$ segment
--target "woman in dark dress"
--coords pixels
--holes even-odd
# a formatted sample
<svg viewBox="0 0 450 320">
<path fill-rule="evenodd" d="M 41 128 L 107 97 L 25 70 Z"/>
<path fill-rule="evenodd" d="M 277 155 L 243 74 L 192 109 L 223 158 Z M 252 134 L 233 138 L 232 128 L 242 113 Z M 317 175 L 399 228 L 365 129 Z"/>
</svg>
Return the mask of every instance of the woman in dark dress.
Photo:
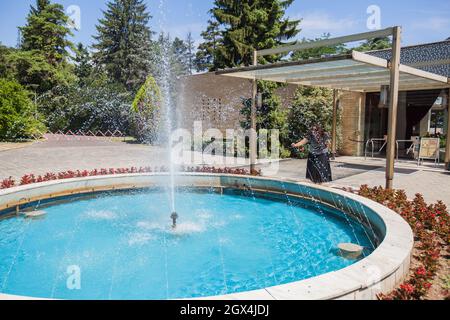
<svg viewBox="0 0 450 320">
<path fill-rule="evenodd" d="M 308 158 L 306 178 L 315 183 L 319 184 L 332 181 L 332 176 L 330 163 L 328 146 L 330 141 L 329 135 L 324 131 L 320 125 L 314 125 L 303 140 L 297 143 L 292 144 L 292 147 L 302 149 L 304 145 L 309 144 L 310 150 Z"/>
</svg>

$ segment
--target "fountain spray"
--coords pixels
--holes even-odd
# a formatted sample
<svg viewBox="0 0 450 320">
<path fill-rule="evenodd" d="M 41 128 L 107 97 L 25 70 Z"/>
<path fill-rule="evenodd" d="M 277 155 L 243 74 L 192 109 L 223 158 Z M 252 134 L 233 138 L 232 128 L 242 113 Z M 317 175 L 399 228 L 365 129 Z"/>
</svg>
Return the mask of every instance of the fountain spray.
<svg viewBox="0 0 450 320">
<path fill-rule="evenodd" d="M 168 158 L 169 166 L 169 178 L 170 176 L 169 186 L 171 209 L 172 213 L 170 217 L 173 222 L 172 228 L 176 228 L 176 221 L 178 217 L 175 206 L 175 172 L 173 150 L 170 137 L 173 130 L 173 118 L 174 110 L 172 109 L 171 84 L 172 73 L 171 75 L 170 40 L 169 36 L 166 37 L 164 33 L 162 33 L 161 44 L 161 54 L 160 85 L 163 97 L 163 110 L 165 118 L 165 129 L 169 159 Z M 166 20 L 164 7 L 165 5 L 165 0 L 160 0 L 159 9 L 161 13 L 160 28 L 161 32 L 164 32 L 165 28 L 165 20 Z"/>
</svg>

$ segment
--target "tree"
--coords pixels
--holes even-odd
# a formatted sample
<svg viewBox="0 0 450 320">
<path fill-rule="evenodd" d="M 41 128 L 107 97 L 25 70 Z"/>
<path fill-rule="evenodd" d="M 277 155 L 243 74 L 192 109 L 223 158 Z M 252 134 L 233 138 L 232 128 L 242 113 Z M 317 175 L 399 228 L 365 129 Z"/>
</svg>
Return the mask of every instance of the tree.
<svg viewBox="0 0 450 320">
<path fill-rule="evenodd" d="M 30 12 L 27 17 L 27 24 L 19 29 L 22 35 L 21 50 L 11 49 L 3 53 L 4 57 L 5 67 L 8 71 L 17 81 L 28 89 L 33 91 L 37 94 L 41 94 L 55 86 L 63 85 L 67 85 L 75 79 L 73 72 L 73 67 L 68 63 L 69 53 L 68 49 L 74 49 L 73 45 L 67 38 L 72 34 L 68 26 L 69 19 L 65 14 L 63 6 L 59 4 L 54 4 L 49 0 L 37 0 L 35 6 L 31 6 Z"/>
<path fill-rule="evenodd" d="M 0 54 L 4 63 L 1 74 L 7 75 L 16 79 L 17 81 L 28 89 L 40 94 L 56 86 L 65 86 L 75 81 L 75 77 L 73 73 L 73 66 L 67 63 L 63 63 L 55 66 L 49 63 L 45 55 L 36 50 L 30 51 L 26 51 L 14 49 L 9 49 Z"/>
<path fill-rule="evenodd" d="M 30 138 L 35 134 L 39 134 L 45 132 L 45 127 L 39 120 L 36 108 L 29 96 L 29 92 L 24 89 L 19 83 L 14 80 L 0 79 L 0 140 L 15 140 L 19 139 Z"/>
<path fill-rule="evenodd" d="M 389 37 L 384 37 L 380 38 L 376 38 L 370 39 L 364 42 L 364 43 L 357 47 L 353 48 L 353 50 L 358 51 L 364 52 L 368 51 L 379 50 L 390 48 L 392 47 L 392 43 Z"/>
<path fill-rule="evenodd" d="M 93 69 L 91 62 L 91 57 L 89 52 L 87 48 L 80 42 L 77 46 L 75 54 L 74 61 L 76 63 L 74 73 L 78 78 L 78 82 L 81 86 L 85 85 L 91 74 Z"/>
<path fill-rule="evenodd" d="M 285 44 L 299 33 L 299 20 L 291 20 L 285 17 L 286 10 L 292 4 L 294 0 L 244 0 L 240 1 L 222 0 L 215 0 L 213 9 L 211 11 L 213 17 L 221 31 L 221 38 L 219 44 L 211 55 L 205 50 L 205 57 L 214 57 L 213 69 L 253 64 L 253 54 L 254 50 L 268 49 Z M 258 112 L 259 129 L 279 129 L 282 137 L 285 133 L 285 124 L 286 116 L 281 108 L 281 101 L 273 92 L 280 85 L 258 82 L 258 88 L 263 96 L 263 106 Z M 281 59 L 281 55 L 260 57 L 259 63 L 274 62 Z M 252 101 L 247 99 L 242 112 L 248 116 L 250 111 L 249 104 Z M 210 45 L 204 48 L 210 50 Z M 248 127 L 248 121 L 243 126 Z"/>
<path fill-rule="evenodd" d="M 172 76 L 177 77 L 185 75 L 190 74 L 189 69 L 189 61 L 187 57 L 188 53 L 188 47 L 186 43 L 182 40 L 176 37 L 170 45 L 171 49 L 169 53 L 170 57 L 169 56 L 172 72 Z M 168 39 L 162 41 L 169 41 L 170 43 L 170 38 L 166 38 Z"/>
<path fill-rule="evenodd" d="M 112 132 L 119 129 L 123 134 L 128 134 L 131 103 L 133 98 L 129 92 L 120 84 L 115 84 L 110 82 L 106 74 L 97 72 L 85 80 L 85 85 L 81 86 L 77 83 L 73 83 L 68 86 L 55 86 L 40 97 L 39 102 L 40 107 L 46 110 L 52 110 L 46 114 L 46 123 L 50 130 L 54 132 L 61 130 L 71 130 L 75 133 L 78 129 L 86 132 L 90 130 L 94 133 L 99 130 L 105 132 L 109 130 Z"/>
<path fill-rule="evenodd" d="M 284 17 L 286 9 L 293 3 L 293 0 L 244 0 L 240 1 L 224 0 L 215 0 L 213 9 L 211 11 L 214 17 L 223 29 L 222 33 L 223 39 L 222 44 L 218 47 L 214 67 L 219 68 L 232 67 L 252 64 L 253 60 L 253 51 L 256 50 L 266 49 L 281 45 L 286 44 L 286 41 L 296 36 L 299 32 L 298 25 L 300 20 L 292 20 Z M 261 57 L 261 62 L 273 62 L 280 59 L 280 55 Z"/>
<path fill-rule="evenodd" d="M 131 113 L 132 111 L 132 134 L 141 142 L 151 143 L 157 140 L 157 134 L 159 130 L 160 114 L 161 101 L 162 99 L 160 90 L 154 78 L 150 76 L 139 90 L 132 104 Z"/>
<path fill-rule="evenodd" d="M 10 71 L 12 70 L 8 67 L 8 57 L 11 52 L 13 49 L 5 46 L 0 43 L 0 78 L 14 78 L 14 74 Z"/>
<path fill-rule="evenodd" d="M 186 61 L 189 74 L 192 75 L 194 71 L 195 67 L 194 65 L 195 63 L 195 43 L 192 37 L 192 33 L 188 32 L 185 43 L 186 47 Z"/>
<path fill-rule="evenodd" d="M 213 71 L 215 64 L 217 51 L 219 46 L 222 42 L 221 32 L 219 26 L 221 25 L 214 19 L 208 21 L 208 26 L 206 31 L 202 32 L 201 35 L 204 41 L 198 46 L 198 49 L 196 54 L 195 61 L 196 71 L 201 72 L 206 70 Z"/>
<path fill-rule="evenodd" d="M 36 0 L 36 6 L 32 6 L 29 14 L 27 18 L 27 25 L 19 28 L 22 33 L 22 49 L 26 51 L 36 51 L 45 56 L 48 63 L 54 66 L 66 61 L 67 57 L 69 57 L 68 48 L 73 48 L 73 44 L 66 38 L 72 34 L 68 26 L 69 19 L 65 14 L 63 6 L 59 4 L 53 4 L 48 0 Z"/>
<path fill-rule="evenodd" d="M 321 47 L 309 49 L 302 50 L 294 52 L 291 57 L 291 60 L 295 61 L 298 60 L 304 60 L 314 58 L 318 58 L 326 56 L 345 53 L 346 49 L 345 45 L 341 44 L 325 47 Z M 329 39 L 331 34 L 327 33 L 321 36 L 321 37 L 313 39 L 309 39 L 303 38 L 302 43 L 312 42 L 317 41 Z"/>
<path fill-rule="evenodd" d="M 151 17 L 143 0 L 113 0 L 107 3 L 108 8 L 104 13 L 104 18 L 99 20 L 97 27 L 97 34 L 94 38 L 97 42 L 92 46 L 96 51 L 93 55 L 94 62 L 99 68 L 104 68 L 113 81 L 120 83 L 132 90 L 139 88 L 144 82 L 151 69 L 150 63 L 152 46 L 151 39 L 152 33 L 147 25 Z"/>
<path fill-rule="evenodd" d="M 288 151 L 284 148 L 289 145 L 288 120 L 288 114 L 287 110 L 281 108 L 281 99 L 279 95 L 275 94 L 275 90 L 279 88 L 279 84 L 268 81 L 258 81 L 258 91 L 261 95 L 262 101 L 261 107 L 257 109 L 257 131 L 264 130 L 279 130 L 279 134 L 281 146 L 281 157 L 289 157 Z M 243 99 L 243 107 L 241 110 L 241 114 L 245 117 L 243 122 L 241 122 L 241 127 L 245 129 L 251 129 L 251 111 L 252 99 Z"/>
<path fill-rule="evenodd" d="M 333 115 L 333 91 L 329 89 L 316 87 L 308 87 L 300 86 L 297 91 L 288 117 L 290 141 L 298 141 L 305 137 L 306 134 L 313 124 L 319 123 L 326 132 L 330 133 Z"/>
</svg>

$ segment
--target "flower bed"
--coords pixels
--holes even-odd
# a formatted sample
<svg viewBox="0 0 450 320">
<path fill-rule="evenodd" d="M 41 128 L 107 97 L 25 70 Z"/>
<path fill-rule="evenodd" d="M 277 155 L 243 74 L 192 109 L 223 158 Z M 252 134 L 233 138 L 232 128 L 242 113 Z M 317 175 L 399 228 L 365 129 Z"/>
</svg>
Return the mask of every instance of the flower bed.
<svg viewBox="0 0 450 320">
<path fill-rule="evenodd" d="M 380 295 L 379 299 L 394 300 L 406 300 L 425 299 L 431 288 L 433 282 L 436 282 L 437 274 L 441 266 L 441 261 L 448 265 L 449 243 L 450 238 L 449 227 L 449 214 L 445 205 L 440 201 L 435 204 L 429 205 L 426 204 L 422 195 L 417 194 L 413 201 L 408 199 L 404 191 L 387 190 L 380 187 L 370 188 L 364 185 L 360 189 L 358 194 L 368 198 L 386 206 L 400 214 L 410 225 L 415 235 L 415 253 L 413 257 L 411 271 L 408 279 L 393 292 L 387 295 Z M 441 293 L 440 298 L 450 299 L 448 288 L 440 288 Z"/>
<path fill-rule="evenodd" d="M 47 173 L 44 175 L 40 175 L 28 174 L 23 176 L 18 183 L 11 177 L 5 179 L 0 182 L 0 189 L 6 189 L 21 185 L 26 185 L 43 182 L 56 180 L 95 176 L 140 173 L 165 172 L 169 171 L 166 167 L 162 166 L 163 167 L 144 167 L 118 168 L 86 170 L 66 171 L 58 173 Z M 261 175 L 261 171 L 255 171 L 249 172 L 248 170 L 239 168 L 226 168 L 204 167 L 183 167 L 181 171 L 186 172 L 212 173 L 223 174 L 248 175 L 257 176 Z"/>
</svg>

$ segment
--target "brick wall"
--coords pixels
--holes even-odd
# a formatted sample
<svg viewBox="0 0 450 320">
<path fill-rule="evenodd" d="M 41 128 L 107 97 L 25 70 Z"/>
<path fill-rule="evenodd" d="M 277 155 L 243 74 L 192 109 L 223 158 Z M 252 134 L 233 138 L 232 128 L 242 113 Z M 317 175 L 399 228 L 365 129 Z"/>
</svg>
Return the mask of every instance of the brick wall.
<svg viewBox="0 0 450 320">
<path fill-rule="evenodd" d="M 179 112 L 179 126 L 191 130 L 194 121 L 202 121 L 204 129 L 211 128 L 216 128 L 223 131 L 226 129 L 238 129 L 243 118 L 240 112 L 242 108 L 242 100 L 250 98 L 252 94 L 252 82 L 249 80 L 225 76 L 219 76 L 214 73 L 207 73 L 203 74 L 189 76 L 181 79 L 177 104 Z M 277 91 L 281 98 L 283 107 L 289 107 L 294 96 L 297 86 L 293 85 L 289 85 Z"/>
<path fill-rule="evenodd" d="M 242 98 L 251 98 L 252 90 L 252 82 L 248 80 L 224 76 L 219 76 L 214 73 L 206 73 L 182 78 L 178 97 L 179 125 L 184 128 L 192 130 L 194 121 L 202 121 L 203 129 L 216 128 L 224 132 L 228 129 L 238 129 L 243 118 L 240 112 L 242 108 Z M 342 142 L 338 151 L 342 155 L 364 155 L 364 144 L 356 142 L 364 140 L 365 95 L 361 93 L 342 92 L 340 96 L 340 105 L 342 117 Z M 290 85 L 278 90 L 278 93 L 282 99 L 282 106 L 287 109 L 291 104 L 297 86 Z"/>
</svg>

